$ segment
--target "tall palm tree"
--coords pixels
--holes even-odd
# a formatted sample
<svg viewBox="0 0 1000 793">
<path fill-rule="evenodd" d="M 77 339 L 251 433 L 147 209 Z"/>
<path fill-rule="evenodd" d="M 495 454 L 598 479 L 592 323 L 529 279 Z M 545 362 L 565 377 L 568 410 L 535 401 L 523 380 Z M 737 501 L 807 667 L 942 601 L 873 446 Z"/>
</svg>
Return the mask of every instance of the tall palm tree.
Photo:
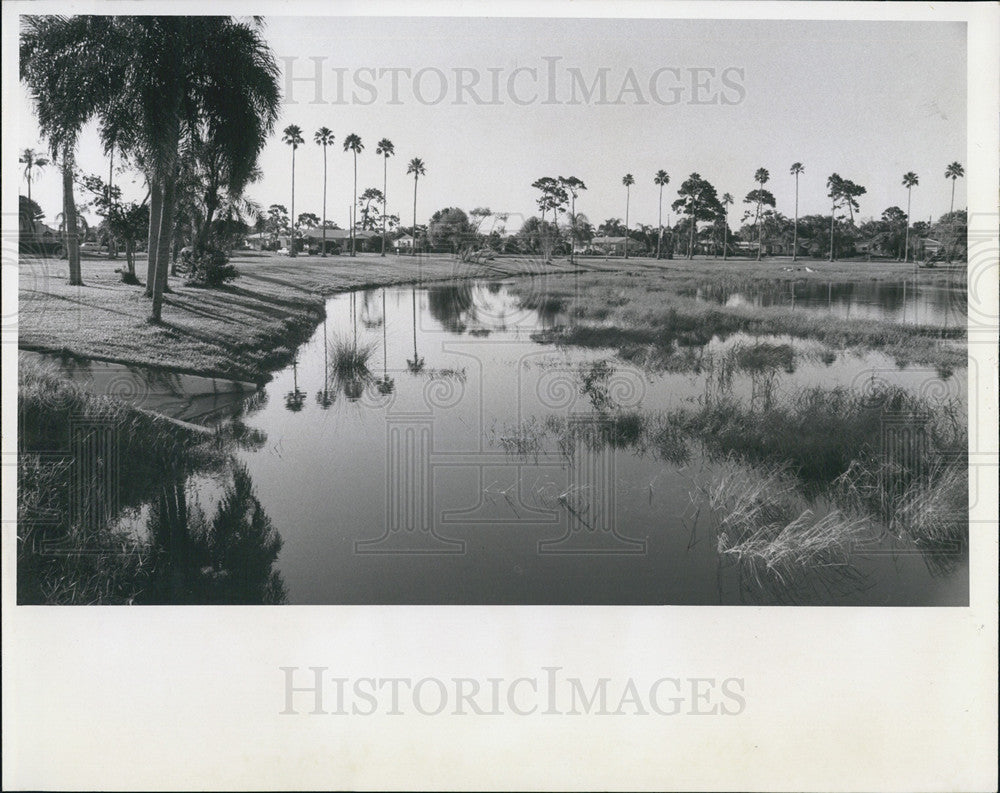
<svg viewBox="0 0 1000 793">
<path fill-rule="evenodd" d="M 949 215 L 953 214 L 954 210 L 954 203 L 955 183 L 958 178 L 964 177 L 964 167 L 957 161 L 948 165 L 945 172 L 945 177 L 952 180 L 951 198 Z"/>
<path fill-rule="evenodd" d="M 49 163 L 49 159 L 37 153 L 32 148 L 26 148 L 19 157 L 18 162 L 24 165 L 23 173 L 27 183 L 27 195 L 29 202 L 32 200 L 32 182 Z"/>
<path fill-rule="evenodd" d="M 291 236 L 290 255 L 297 256 L 295 232 L 296 226 L 295 203 L 295 153 L 299 145 L 303 144 L 304 140 L 301 128 L 296 125 L 289 125 L 284 129 L 283 134 L 282 141 L 291 147 L 292 153 L 292 166 L 291 211 L 290 215 L 292 232 Z"/>
<path fill-rule="evenodd" d="M 586 190 L 587 188 L 584 182 L 575 176 L 565 177 L 558 177 L 558 185 L 569 193 L 571 201 L 570 220 L 571 229 L 570 238 L 570 264 L 575 264 L 574 252 L 577 235 L 577 214 L 575 211 L 575 203 L 580 191 Z"/>
<path fill-rule="evenodd" d="M 911 198 L 912 188 L 920 183 L 917 175 L 911 171 L 903 175 L 902 185 L 907 188 L 908 196 L 907 202 L 906 225 L 904 248 L 904 262 L 909 262 L 909 250 L 908 239 L 910 226 L 911 208 Z"/>
<path fill-rule="evenodd" d="M 175 196 L 182 151 L 198 136 L 216 142 L 237 183 L 242 172 L 252 169 L 277 117 L 280 99 L 279 72 L 272 52 L 262 38 L 260 24 L 225 17 L 150 16 L 25 17 L 21 35 L 21 73 L 35 97 L 39 126 L 57 151 L 74 142 L 80 127 L 96 115 L 104 145 L 113 140 L 119 152 L 142 164 L 150 190 L 147 291 L 152 297 L 152 319 L 159 322 L 167 279 L 169 249 L 175 226 Z"/>
<path fill-rule="evenodd" d="M 635 183 L 634 176 L 628 172 L 622 179 L 622 183 L 626 188 L 627 196 L 626 205 L 625 228 L 624 258 L 629 259 L 628 250 L 629 222 L 630 187 Z"/>
<path fill-rule="evenodd" d="M 793 261 L 797 261 L 797 232 L 798 210 L 799 182 L 799 175 L 804 172 L 804 168 L 803 164 L 799 162 L 794 162 L 790 169 L 790 173 L 795 177 L 795 211 L 793 233 Z"/>
<path fill-rule="evenodd" d="M 659 202 L 658 225 L 658 237 L 656 258 L 661 259 L 661 247 L 663 234 L 662 211 L 662 203 L 663 187 L 669 183 L 670 178 L 666 171 L 662 169 L 658 170 L 654 178 L 654 184 L 659 185 Z"/>
<path fill-rule="evenodd" d="M 377 143 L 376 154 L 381 155 L 384 161 L 382 208 L 382 237 L 381 256 L 385 257 L 386 240 L 387 188 L 387 166 L 388 158 L 394 155 L 394 144 L 387 138 L 383 138 Z"/>
<path fill-rule="evenodd" d="M 351 231 L 351 256 L 356 256 L 356 233 L 354 216 L 355 208 L 357 201 L 357 156 L 364 148 L 361 138 L 356 134 L 352 133 L 344 139 L 343 148 L 345 152 L 349 151 L 353 153 L 354 165 L 354 200 L 352 204 Z"/>
<path fill-rule="evenodd" d="M 948 165 L 945 173 L 945 177 L 952 180 L 951 197 L 949 215 L 949 221 L 952 228 L 952 237 L 954 236 L 953 232 L 954 228 L 954 204 L 955 184 L 958 178 L 964 177 L 964 168 L 959 162 L 955 161 Z M 952 249 L 953 245 L 951 243 L 948 248 L 948 261 L 951 262 Z"/>
<path fill-rule="evenodd" d="M 322 249 L 321 256 L 326 257 L 327 253 L 326 237 L 327 219 L 326 215 L 327 197 L 327 148 L 333 144 L 335 140 L 334 135 L 330 129 L 324 126 L 314 134 L 314 141 L 319 145 L 323 147 L 323 196 L 322 219 Z"/>
<path fill-rule="evenodd" d="M 769 172 L 764 168 L 760 168 L 755 172 L 754 181 L 760 186 L 757 188 L 758 194 L 755 222 L 757 226 L 758 236 L 757 261 L 760 261 L 762 252 L 762 240 L 763 226 L 760 222 L 763 196 L 763 187 L 769 179 Z"/>
<path fill-rule="evenodd" d="M 721 201 L 723 208 L 724 232 L 723 261 L 727 260 L 728 244 L 728 207 L 734 204 L 734 197 L 728 192 L 722 196 Z"/>
<path fill-rule="evenodd" d="M 425 175 L 425 163 L 418 157 L 409 161 L 406 174 L 414 174 L 414 203 L 413 201 L 412 253 L 415 257 L 416 247 L 416 239 L 417 231 L 416 218 L 417 196 L 417 185 L 420 176 Z"/>
</svg>

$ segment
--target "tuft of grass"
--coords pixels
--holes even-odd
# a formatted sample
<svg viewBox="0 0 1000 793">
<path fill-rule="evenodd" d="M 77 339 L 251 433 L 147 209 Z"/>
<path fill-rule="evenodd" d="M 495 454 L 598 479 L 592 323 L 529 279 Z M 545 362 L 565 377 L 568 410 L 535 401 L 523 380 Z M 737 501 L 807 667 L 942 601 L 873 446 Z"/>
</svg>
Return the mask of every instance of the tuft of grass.
<svg viewBox="0 0 1000 793">
<path fill-rule="evenodd" d="M 377 346 L 374 342 L 358 343 L 347 337 L 334 336 L 330 338 L 329 351 L 329 360 L 331 371 L 340 379 L 349 380 L 363 378 L 370 374 L 369 364 L 376 350 Z"/>
<path fill-rule="evenodd" d="M 718 550 L 755 566 L 759 566 L 782 579 L 795 569 L 817 564 L 846 564 L 853 548 L 869 531 L 870 523 L 863 517 L 832 509 L 818 516 L 814 505 L 799 492 L 796 479 L 784 466 L 746 466 L 729 459 L 704 489 L 707 502 L 718 522 Z"/>
</svg>

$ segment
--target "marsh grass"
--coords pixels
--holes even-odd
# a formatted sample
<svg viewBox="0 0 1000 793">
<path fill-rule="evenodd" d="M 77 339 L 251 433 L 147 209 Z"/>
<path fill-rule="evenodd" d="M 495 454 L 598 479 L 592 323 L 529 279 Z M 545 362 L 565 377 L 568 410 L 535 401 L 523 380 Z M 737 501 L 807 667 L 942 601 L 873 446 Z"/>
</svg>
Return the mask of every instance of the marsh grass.
<svg viewBox="0 0 1000 793">
<path fill-rule="evenodd" d="M 774 399 L 744 402 L 726 394 L 693 407 L 664 412 L 615 409 L 595 410 L 589 420 L 552 415 L 503 428 L 492 440 L 510 454 L 527 458 L 555 452 L 570 461 L 581 444 L 590 449 L 623 448 L 679 466 L 688 462 L 694 449 L 721 467 L 723 475 L 702 492 L 720 523 L 720 551 L 786 575 L 790 567 L 831 563 L 842 558 L 865 531 L 871 539 L 890 534 L 932 551 L 961 549 L 967 543 L 968 485 L 964 415 L 958 401 L 929 399 L 897 387 L 875 385 L 867 390 L 808 388 Z M 730 360 L 781 362 L 784 352 L 780 349 L 750 356 L 735 351 Z M 580 369 L 581 385 L 608 380 L 603 365 Z M 892 432 L 901 427 L 920 442 L 908 446 L 894 443 Z"/>
<path fill-rule="evenodd" d="M 356 342 L 352 339 L 345 336 L 334 335 L 330 339 L 328 357 L 330 369 L 334 376 L 342 380 L 347 380 L 363 378 L 371 374 L 369 365 L 379 345 L 373 342 Z"/>
<path fill-rule="evenodd" d="M 964 367 L 967 358 L 963 343 L 967 331 L 962 323 L 948 328 L 930 325 L 906 325 L 877 319 L 843 318 L 819 312 L 797 311 L 789 307 L 720 306 L 691 298 L 691 284 L 665 276 L 658 280 L 652 274 L 634 280 L 620 279 L 618 288 L 609 291 L 606 279 L 592 275 L 580 278 L 578 284 L 567 284 L 564 279 L 550 279 L 550 294 L 566 298 L 568 313 L 579 321 L 571 326 L 539 332 L 533 336 L 536 341 L 616 350 L 621 357 L 631 361 L 643 361 L 652 368 L 680 371 L 684 362 L 694 360 L 678 354 L 682 348 L 703 347 L 713 340 L 739 333 L 812 339 L 832 349 L 877 350 L 893 358 L 898 365 L 917 364 L 933 366 L 942 372 Z"/>
<path fill-rule="evenodd" d="M 864 517 L 833 509 L 817 515 L 816 504 L 802 495 L 795 476 L 784 466 L 747 466 L 730 459 L 723 463 L 711 481 L 702 487 L 706 500 L 718 523 L 717 534 L 718 550 L 784 579 L 800 568 L 816 565 L 847 564 L 855 545 L 870 533 L 871 523 Z"/>
</svg>

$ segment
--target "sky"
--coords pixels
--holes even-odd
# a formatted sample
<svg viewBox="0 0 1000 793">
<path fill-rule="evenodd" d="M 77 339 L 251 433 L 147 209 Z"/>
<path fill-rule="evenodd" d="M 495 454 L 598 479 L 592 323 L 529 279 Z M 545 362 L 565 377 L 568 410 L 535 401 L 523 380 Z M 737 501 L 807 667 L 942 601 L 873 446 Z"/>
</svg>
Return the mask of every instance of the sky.
<svg viewBox="0 0 1000 793">
<path fill-rule="evenodd" d="M 788 169 L 796 160 L 806 167 L 799 183 L 799 215 L 829 212 L 825 181 L 833 171 L 866 187 L 858 217 L 878 217 L 887 206 L 907 207 L 902 174 L 916 171 L 921 183 L 913 192 L 913 220 L 948 212 L 951 184 L 943 174 L 950 161 L 966 162 L 966 56 L 964 23 L 799 21 L 322 18 L 267 17 L 265 34 L 282 69 L 283 102 L 279 121 L 259 160 L 264 177 L 247 191 L 258 203 L 291 205 L 291 149 L 280 142 L 283 127 L 297 123 L 307 141 L 296 153 L 295 211 L 322 214 L 323 151 L 311 138 L 320 126 L 332 128 L 337 142 L 328 151 L 328 217 L 346 227 L 353 188 L 353 161 L 341 144 L 350 132 L 361 136 L 366 149 L 358 159 L 358 192 L 383 184 L 383 161 L 374 152 L 379 138 L 390 138 L 397 153 L 388 163 L 388 206 L 407 226 L 413 219 L 413 178 L 405 174 L 407 161 L 419 156 L 427 166 L 418 190 L 418 223 L 443 206 L 484 207 L 510 214 L 509 229 L 537 211 L 532 183 L 541 176 L 575 176 L 586 182 L 576 207 L 594 223 L 625 216 L 626 194 L 621 177 L 632 173 L 629 222 L 657 225 L 658 190 L 652 179 L 660 168 L 672 177 L 664 193 L 664 221 L 683 178 L 695 171 L 737 200 L 730 217 L 737 221 L 757 168 L 766 167 L 779 212 L 794 214 L 795 182 Z M 55 168 L 48 168 L 31 189 L 49 220 L 61 209 L 61 183 Z M 108 174 L 93 126 L 81 136 L 77 157 L 84 172 Z M 44 150 L 23 85 L 19 103 L 18 146 Z M 125 171 L 116 177 L 128 197 L 139 199 L 146 193 L 141 175 Z M 965 180 L 958 180 L 954 206 L 965 207 Z"/>
</svg>

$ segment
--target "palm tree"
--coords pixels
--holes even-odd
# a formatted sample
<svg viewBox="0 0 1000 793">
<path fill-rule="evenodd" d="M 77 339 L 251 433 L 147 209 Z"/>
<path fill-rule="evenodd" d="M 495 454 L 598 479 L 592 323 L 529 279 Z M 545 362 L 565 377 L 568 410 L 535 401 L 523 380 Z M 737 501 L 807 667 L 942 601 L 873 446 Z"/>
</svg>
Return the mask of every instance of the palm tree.
<svg viewBox="0 0 1000 793">
<path fill-rule="evenodd" d="M 331 129 L 323 126 L 314 134 L 314 141 L 323 147 L 323 161 L 324 165 L 323 176 L 322 241 L 322 249 L 321 256 L 326 257 L 327 253 L 326 237 L 327 221 L 326 213 L 327 195 L 327 147 L 333 145 L 335 139 Z"/>
<path fill-rule="evenodd" d="M 654 178 L 654 184 L 659 185 L 659 203 L 658 226 L 658 237 L 656 258 L 661 259 L 661 246 L 663 234 L 662 211 L 662 201 L 663 187 L 669 183 L 670 178 L 666 171 L 662 169 L 658 170 Z"/>
<path fill-rule="evenodd" d="M 412 253 L 415 257 L 416 247 L 416 237 L 417 233 L 416 218 L 417 196 L 417 186 L 419 177 L 425 174 L 425 163 L 418 157 L 409 161 L 406 174 L 414 174 L 414 200 L 413 204 Z"/>
<path fill-rule="evenodd" d="M 735 203 L 732 195 L 727 192 L 722 197 L 721 202 L 723 206 L 724 234 L 723 257 L 723 261 L 727 260 L 728 244 L 728 212 L 727 208 Z"/>
<path fill-rule="evenodd" d="M 799 162 L 794 162 L 790 168 L 790 172 L 795 178 L 795 212 L 793 232 L 793 261 L 797 261 L 797 231 L 798 209 L 799 179 L 799 175 L 804 172 L 804 168 L 803 164 Z"/>
<path fill-rule="evenodd" d="M 630 188 L 635 182 L 633 175 L 629 173 L 622 178 L 622 184 L 626 187 L 627 195 L 626 205 L 625 228 L 624 258 L 628 259 L 629 212 L 630 194 Z"/>
<path fill-rule="evenodd" d="M 951 198 L 949 214 L 949 221 L 952 231 L 951 236 L 954 237 L 954 205 L 955 183 L 957 179 L 964 176 L 964 168 L 959 162 L 955 161 L 946 167 L 945 177 L 952 180 Z M 954 242 L 952 241 L 948 247 L 948 262 L 951 262 L 952 253 Z"/>
<path fill-rule="evenodd" d="M 909 251 L 908 240 L 910 224 L 911 210 L 911 199 L 912 187 L 917 186 L 919 182 L 918 176 L 912 171 L 904 174 L 902 183 L 907 189 L 908 194 L 906 220 L 906 229 L 904 241 L 904 262 L 909 262 Z"/>
<path fill-rule="evenodd" d="M 568 192 L 571 198 L 571 209 L 570 220 L 571 224 L 570 247 L 570 263 L 575 264 L 574 254 L 577 234 L 576 222 L 577 224 L 577 215 L 575 211 L 575 202 L 580 191 L 587 189 L 585 183 L 577 177 L 573 176 L 566 178 L 559 176 L 558 183 L 562 188 Z"/>
<path fill-rule="evenodd" d="M 383 138 L 377 143 L 376 154 L 381 155 L 384 161 L 382 208 L 382 237 L 381 256 L 385 257 L 386 239 L 386 224 L 387 182 L 387 166 L 388 158 L 394 155 L 394 145 L 388 138 Z"/>
<path fill-rule="evenodd" d="M 17 161 L 25 166 L 23 172 L 25 178 L 27 182 L 27 195 L 29 202 L 33 199 L 31 190 L 33 181 L 50 161 L 45 157 L 40 155 L 30 148 L 25 148 Z"/>
<path fill-rule="evenodd" d="M 755 221 L 758 233 L 758 238 L 757 261 L 760 261 L 762 252 L 762 240 L 763 226 L 760 221 L 763 197 L 763 187 L 769 179 L 769 172 L 764 168 L 759 168 L 755 173 L 754 180 L 759 186 L 757 190 L 758 194 Z"/>
<path fill-rule="evenodd" d="M 102 139 L 143 166 L 150 189 L 147 292 L 152 296 L 152 319 L 159 322 L 167 280 L 169 249 L 175 226 L 175 197 L 182 150 L 199 138 L 216 142 L 235 183 L 253 166 L 276 120 L 280 99 L 277 65 L 257 22 L 243 22 L 230 17 L 122 16 L 33 17 L 24 23 L 21 41 L 22 78 L 32 87 L 40 127 L 57 149 L 73 143 L 81 125 L 97 115 Z"/>
<path fill-rule="evenodd" d="M 361 138 L 356 134 L 352 133 L 344 139 L 343 148 L 345 152 L 350 151 L 353 153 L 354 161 L 354 200 L 352 204 L 351 231 L 351 256 L 356 256 L 356 233 L 354 216 L 355 208 L 357 201 L 357 156 L 364 148 Z"/>
<path fill-rule="evenodd" d="M 952 180 L 951 199 L 949 215 L 953 214 L 954 210 L 954 203 L 955 183 L 958 178 L 964 177 L 964 167 L 957 161 L 948 165 L 945 173 L 945 177 Z"/>
<path fill-rule="evenodd" d="M 299 145 L 303 144 L 304 140 L 301 128 L 296 125 L 288 125 L 283 132 L 283 142 L 291 147 L 292 151 L 292 181 L 291 204 L 291 234 L 290 256 L 297 256 L 296 247 L 295 230 L 296 226 L 295 203 L 295 153 Z"/>
</svg>

